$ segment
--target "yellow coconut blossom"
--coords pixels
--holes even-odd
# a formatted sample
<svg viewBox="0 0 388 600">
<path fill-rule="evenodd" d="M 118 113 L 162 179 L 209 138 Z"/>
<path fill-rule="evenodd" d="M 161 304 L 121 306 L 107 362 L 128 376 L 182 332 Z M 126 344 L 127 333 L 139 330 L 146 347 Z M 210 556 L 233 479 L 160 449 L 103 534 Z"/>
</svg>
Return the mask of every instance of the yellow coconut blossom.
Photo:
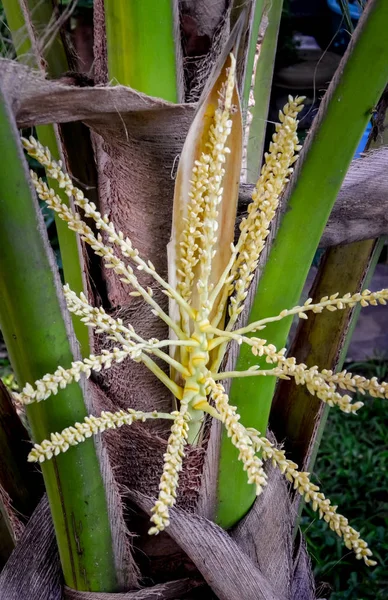
<svg viewBox="0 0 388 600">
<path fill-rule="evenodd" d="M 388 298 L 388 290 L 326 297 L 314 305 L 310 299 L 303 306 L 285 307 L 280 314 L 254 322 L 246 327 L 232 330 L 241 311 L 283 189 L 290 176 L 300 148 L 296 134 L 297 118 L 303 99 L 290 97 L 282 112 L 246 217 L 241 224 L 239 241 L 232 247 L 231 258 L 224 272 L 214 287 L 209 284 L 217 232 L 218 207 L 222 199 L 225 155 L 229 152 L 228 140 L 233 124 L 232 96 L 235 62 L 231 56 L 231 66 L 220 89 L 218 106 L 211 125 L 207 150 L 195 164 L 192 175 L 188 214 L 180 241 L 181 253 L 176 269 L 177 286 L 173 287 L 160 276 L 152 263 L 140 255 L 130 239 L 117 230 L 106 215 L 101 215 L 94 204 L 88 201 L 46 149 L 33 138 L 22 140 L 26 151 L 45 167 L 47 173 L 84 213 L 84 218 L 93 220 L 98 233 L 94 232 L 78 214 L 62 202 L 59 196 L 32 172 L 32 180 L 39 197 L 80 236 L 129 287 L 129 294 L 140 296 L 149 307 L 171 329 L 173 340 L 143 339 L 130 324 L 110 316 L 103 309 L 92 307 L 82 293 L 79 297 L 65 285 L 64 294 L 69 310 L 80 317 L 85 324 L 114 341 L 115 347 L 81 361 L 76 361 L 67 369 L 61 367 L 32 384 L 27 384 L 17 396 L 18 401 L 25 404 L 43 401 L 71 383 L 129 357 L 136 362 L 141 362 L 159 378 L 177 399 L 178 409 L 169 413 L 145 413 L 131 409 L 89 417 L 35 445 L 29 456 L 30 461 L 45 461 L 107 428 L 115 428 L 150 419 L 164 419 L 172 421 L 159 489 L 159 495 L 152 512 L 150 534 L 157 534 L 169 525 L 169 508 L 175 504 L 185 445 L 194 442 L 206 414 L 221 421 L 238 453 L 249 482 L 255 485 L 258 496 L 268 481 L 262 462 L 270 459 L 321 516 L 355 553 L 369 565 L 375 564 L 367 545 L 308 478 L 308 474 L 299 472 L 295 464 L 258 432 L 241 423 L 236 407 L 232 407 L 220 381 L 232 377 L 263 376 L 290 377 L 330 406 L 335 406 L 346 413 L 355 412 L 363 405 L 340 390 L 368 392 L 375 396 L 388 397 L 388 384 L 342 372 L 337 374 L 300 364 L 264 339 L 246 335 L 265 329 L 266 324 L 294 315 L 307 319 L 308 311 L 340 310 L 358 303 L 362 306 L 384 304 Z M 249 345 L 253 354 L 264 358 L 270 369 L 255 367 L 247 371 L 221 372 L 219 366 L 228 343 L 235 342 Z M 155 301 L 151 287 L 142 286 L 136 275 L 138 270 L 144 271 L 179 307 L 182 327 Z M 180 375 L 179 385 L 157 365 L 154 358 L 162 360 Z M 169 348 L 180 345 L 184 350 L 185 364 L 170 356 Z M 227 304 L 229 308 L 229 319 L 224 329 L 218 329 Z M 195 310 L 192 305 L 193 292 L 200 303 Z"/>
</svg>

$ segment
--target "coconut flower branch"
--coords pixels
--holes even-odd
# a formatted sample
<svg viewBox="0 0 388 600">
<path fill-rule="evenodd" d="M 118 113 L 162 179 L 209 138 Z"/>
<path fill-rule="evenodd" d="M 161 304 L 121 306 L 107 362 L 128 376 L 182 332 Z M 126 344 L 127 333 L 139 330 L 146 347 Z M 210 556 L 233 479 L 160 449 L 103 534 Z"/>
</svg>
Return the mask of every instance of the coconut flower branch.
<svg viewBox="0 0 388 600">
<path fill-rule="evenodd" d="M 186 443 L 194 443 L 206 415 L 221 421 L 236 448 L 249 482 L 255 485 L 257 495 L 261 494 L 267 482 L 263 461 L 271 460 L 338 535 L 368 566 L 375 565 L 367 545 L 310 480 L 308 473 L 303 473 L 259 432 L 242 424 L 220 381 L 233 377 L 273 376 L 280 378 L 292 377 L 324 402 L 347 413 L 355 413 L 362 405 L 340 390 L 368 392 L 376 396 L 388 397 L 388 384 L 342 372 L 338 374 L 297 363 L 293 357 L 286 357 L 285 349 L 278 350 L 264 339 L 246 335 L 265 328 L 266 323 L 296 314 L 305 319 L 309 311 L 340 310 L 349 305 L 386 304 L 388 290 L 324 298 L 317 304 L 307 301 L 304 305 L 286 309 L 279 314 L 233 331 L 236 320 L 241 311 L 283 189 L 289 178 L 300 147 L 296 134 L 298 113 L 302 106 L 302 98 L 290 98 L 282 112 L 246 218 L 242 223 L 240 237 L 236 245 L 231 244 L 228 263 L 217 283 L 210 279 L 219 231 L 217 226 L 222 208 L 226 158 L 229 154 L 228 141 L 234 125 L 235 61 L 231 55 L 230 65 L 219 85 L 217 107 L 212 118 L 206 148 L 192 170 L 187 216 L 177 245 L 174 285 L 165 281 L 157 272 L 152 263 L 141 257 L 131 241 L 116 229 L 108 217 L 100 214 L 94 204 L 88 201 L 46 149 L 32 138 L 22 141 L 27 152 L 45 166 L 47 172 L 84 212 L 85 219 L 93 219 L 99 232 L 96 236 L 80 216 L 62 203 L 58 195 L 32 172 L 32 179 L 39 197 L 85 241 L 130 288 L 129 294 L 141 296 L 152 312 L 169 326 L 171 339 L 143 339 L 131 325 L 109 315 L 103 309 L 91 306 L 84 295 L 77 296 L 68 286 L 64 287 L 65 300 L 70 311 L 79 316 L 84 323 L 114 342 L 114 348 L 74 363 L 67 369 L 60 367 L 33 384 L 27 384 L 16 399 L 25 404 L 43 401 L 73 381 L 86 377 L 128 357 L 145 365 L 175 396 L 179 408 L 170 413 L 144 412 L 131 409 L 92 415 L 35 445 L 29 456 L 30 461 L 46 461 L 105 429 L 122 427 L 140 421 L 163 419 L 172 421 L 157 500 L 152 511 L 150 534 L 157 534 L 169 526 L 169 510 L 175 503 Z M 227 345 L 235 341 L 249 346 L 254 355 L 263 356 L 272 368 L 243 371 L 220 372 L 219 367 Z M 169 298 L 172 308 L 169 314 L 154 300 L 152 289 L 141 284 L 134 269 L 146 272 Z M 179 378 L 169 376 L 156 364 L 154 357 L 163 360 Z M 222 329 L 222 318 L 228 306 L 229 319 Z"/>
</svg>

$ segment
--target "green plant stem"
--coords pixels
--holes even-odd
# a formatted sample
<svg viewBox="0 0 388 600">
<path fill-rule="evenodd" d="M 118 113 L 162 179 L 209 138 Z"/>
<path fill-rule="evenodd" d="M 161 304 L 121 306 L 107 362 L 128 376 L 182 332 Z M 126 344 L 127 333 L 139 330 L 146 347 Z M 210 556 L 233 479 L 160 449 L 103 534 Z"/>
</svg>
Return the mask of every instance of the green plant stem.
<svg viewBox="0 0 388 600">
<path fill-rule="evenodd" d="M 367 6 L 336 75 L 323 102 L 310 134 L 289 195 L 288 210 L 284 215 L 275 241 L 258 286 L 249 319 L 250 322 L 278 313 L 284 308 L 290 308 L 297 304 L 324 227 L 358 143 L 364 131 L 372 111 L 388 80 L 388 37 L 386 33 L 388 25 L 388 3 L 383 0 L 371 0 Z M 230 527 L 244 515 L 253 503 L 255 495 L 254 488 L 246 483 L 246 476 L 237 458 L 237 453 L 227 438 L 223 435 L 219 469 L 217 522 L 224 527 Z M 243 424 L 257 428 L 261 433 L 266 431 L 271 404 L 276 381 L 274 377 L 252 379 L 246 378 L 233 381 L 230 397 L 232 405 L 237 405 Z M 270 325 L 260 334 L 281 349 L 285 345 L 292 319 L 288 318 Z M 258 362 L 247 347 L 242 346 L 237 364 L 237 370 L 245 370 Z"/>
<path fill-rule="evenodd" d="M 38 39 L 35 34 L 36 31 L 45 31 L 48 27 L 53 15 L 53 8 L 50 0 L 28 0 L 29 22 L 27 22 L 18 0 L 3 0 L 3 5 L 17 55 L 20 61 L 33 68 L 38 68 L 43 64 L 50 76 L 58 77 L 68 70 L 68 63 L 59 32 L 50 38 L 50 42 L 42 47 L 43 41 Z M 80 250 L 76 236 L 58 216 L 54 215 L 62 262 L 64 278 L 71 288 L 78 293 L 85 291 L 83 274 L 81 269 Z M 38 139 L 43 145 L 48 147 L 54 159 L 59 161 L 60 155 L 60 146 L 57 136 L 57 128 L 52 125 L 42 125 L 36 127 Z M 89 333 L 77 317 L 72 317 L 74 329 L 81 348 L 82 357 L 90 355 Z M 60 196 L 63 202 L 68 205 L 69 201 L 59 188 L 56 181 L 49 179 L 49 184 Z"/>
<path fill-rule="evenodd" d="M 76 234 L 68 228 L 66 224 L 55 214 L 55 222 L 62 262 L 63 274 L 64 279 L 77 294 L 85 292 L 84 279 L 80 263 L 80 249 Z M 59 155 L 58 146 L 55 128 L 53 125 L 41 125 L 36 127 L 37 135 L 38 139 L 44 146 L 48 147 L 54 159 L 59 160 Z M 75 333 L 80 346 L 81 353 L 83 357 L 87 357 L 90 353 L 89 332 L 84 326 L 78 317 L 72 316 L 72 321 Z M 48 183 L 62 199 L 63 203 L 69 205 L 69 200 L 65 196 L 55 180 L 48 178 Z"/>
<path fill-rule="evenodd" d="M 31 382 L 54 370 L 60 364 L 66 368 L 70 366 L 73 356 L 58 294 L 58 279 L 47 242 L 41 216 L 30 185 L 16 126 L 2 94 L 0 98 L 0 149 L 3 159 L 3 167 L 0 171 L 0 323 L 13 369 L 20 385 Z M 52 514 L 65 581 L 69 586 L 79 590 L 104 591 L 116 591 L 116 581 L 111 534 L 103 482 L 93 440 L 89 441 L 44 464 L 42 469 Z M 85 417 L 86 410 L 81 389 L 78 384 L 73 384 L 46 401 L 28 406 L 27 413 L 34 439 L 37 442 Z"/>
<path fill-rule="evenodd" d="M 255 104 L 250 110 L 252 120 L 249 127 L 249 131 L 247 151 L 247 182 L 256 183 L 261 168 L 265 138 L 274 67 L 280 21 L 282 12 L 283 0 L 273 0 L 265 7 L 264 12 L 268 18 L 268 25 L 260 49 L 260 53 L 257 61 L 253 92 Z"/>
<path fill-rule="evenodd" d="M 260 26 L 263 15 L 263 8 L 264 0 L 256 0 L 254 10 L 253 18 L 251 27 L 248 51 L 246 63 L 246 73 L 243 87 L 242 100 L 243 107 L 245 110 L 248 106 L 253 74 L 255 58 L 257 48 Z"/>
<path fill-rule="evenodd" d="M 105 14 L 107 45 L 108 71 L 109 78 L 112 82 L 128 86 L 144 93 L 174 102 L 178 102 L 177 68 L 176 53 L 174 37 L 174 0 L 110 0 L 105 0 Z"/>
</svg>

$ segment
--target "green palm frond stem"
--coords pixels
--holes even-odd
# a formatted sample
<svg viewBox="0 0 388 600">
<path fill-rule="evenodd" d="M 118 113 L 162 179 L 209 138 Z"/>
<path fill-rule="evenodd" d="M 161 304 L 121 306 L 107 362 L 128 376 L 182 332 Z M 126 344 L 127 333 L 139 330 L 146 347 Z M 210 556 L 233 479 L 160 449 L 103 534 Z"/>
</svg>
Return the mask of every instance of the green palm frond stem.
<svg viewBox="0 0 388 600">
<path fill-rule="evenodd" d="M 249 43 L 246 61 L 246 73 L 243 86 L 242 97 L 243 108 L 246 109 L 248 105 L 252 81 L 252 74 L 253 76 L 255 57 L 256 53 L 260 27 L 263 16 L 263 8 L 264 0 L 257 0 L 254 4 L 254 9 L 251 27 L 249 34 Z"/>
<path fill-rule="evenodd" d="M 250 323 L 264 318 L 298 302 L 306 278 L 322 233 L 348 167 L 374 108 L 388 80 L 388 38 L 386 31 L 388 24 L 388 4 L 383 0 L 371 0 L 367 6 L 345 56 L 324 100 L 308 140 L 289 194 L 288 209 L 284 216 L 258 286 L 249 319 Z M 246 484 L 245 475 L 238 463 L 237 454 L 225 435 L 222 441 L 219 468 L 217 522 L 224 527 L 231 527 L 244 515 L 253 503 L 255 495 L 253 487 Z M 252 423 L 259 431 L 266 431 L 275 385 L 275 377 L 257 379 L 251 378 L 234 380 L 231 390 L 231 403 L 237 406 L 243 422 Z M 289 317 L 280 322 L 268 324 L 262 335 L 280 348 L 285 345 L 293 318 Z M 237 370 L 247 369 L 258 362 L 246 348 L 242 346 L 237 364 Z"/>
<path fill-rule="evenodd" d="M 144 93 L 174 102 L 179 101 L 178 82 L 179 75 L 178 70 L 177 50 L 180 44 L 180 39 L 175 46 L 175 34 L 177 13 L 176 0 L 104 0 L 107 46 L 108 75 L 111 82 L 129 86 Z"/>
<path fill-rule="evenodd" d="M 261 166 L 266 130 L 270 97 L 280 21 L 282 12 L 283 0 L 274 0 L 264 7 L 264 14 L 268 19 L 268 25 L 262 42 L 254 76 L 253 94 L 254 104 L 249 110 L 251 117 L 251 121 L 249 127 L 249 134 L 247 142 L 247 182 L 256 182 Z M 247 75 L 244 91 L 244 100 L 246 100 L 247 86 L 250 82 Z M 250 87 L 249 85 L 248 92 L 248 96 Z"/>
<path fill-rule="evenodd" d="M 2 94 L 0 100 L 0 147 L 3 158 L 3 167 L 0 172 L 0 311 L 0 325 L 14 371 L 20 386 L 41 376 L 59 363 L 70 365 L 73 355 L 58 293 L 58 277 L 55 273 L 55 265 L 49 250 L 40 212 L 29 184 L 21 147 L 17 141 L 17 130 Z M 116 591 L 116 581 L 111 534 L 104 487 L 94 444 L 90 439 L 84 447 L 67 456 L 59 457 L 42 469 L 52 514 L 65 581 L 69 586 L 79 590 Z M 75 383 L 59 393 L 58 401 L 27 407 L 27 414 L 35 441 L 41 441 L 54 429 L 62 428 L 87 416 L 81 387 Z"/>
<path fill-rule="evenodd" d="M 59 77 L 69 69 L 67 58 L 59 32 L 52 31 L 53 6 L 50 0 L 30 0 L 26 3 L 22 0 L 3 0 L 3 5 L 15 48 L 18 60 L 33 68 L 43 68 L 48 75 L 54 77 Z M 84 281 L 80 261 L 80 249 L 75 235 L 66 226 L 62 221 L 55 216 L 55 222 L 60 250 L 65 281 L 80 292 L 84 291 Z M 36 127 L 37 135 L 42 144 L 49 149 L 56 161 L 60 158 L 60 145 L 55 125 L 41 125 Z M 74 319 L 73 326 L 83 355 L 86 356 L 90 353 L 88 332 L 81 327 L 78 321 Z M 58 186 L 54 180 L 50 180 L 50 185 L 60 194 Z M 43 33 L 48 30 L 52 32 L 49 39 L 45 40 Z M 63 201 L 68 204 L 68 198 L 62 194 Z M 23 10 L 20 6 L 23 1 Z M 42 34 L 38 37 L 37 32 Z"/>
</svg>

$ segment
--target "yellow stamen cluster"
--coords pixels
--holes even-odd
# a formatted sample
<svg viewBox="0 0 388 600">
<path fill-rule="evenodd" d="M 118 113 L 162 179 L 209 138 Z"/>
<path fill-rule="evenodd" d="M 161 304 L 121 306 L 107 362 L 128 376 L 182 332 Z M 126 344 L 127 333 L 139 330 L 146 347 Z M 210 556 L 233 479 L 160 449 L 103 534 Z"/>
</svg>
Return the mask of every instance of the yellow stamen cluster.
<svg viewBox="0 0 388 600">
<path fill-rule="evenodd" d="M 309 473 L 298 471 L 298 465 L 292 461 L 287 459 L 284 451 L 278 449 L 266 438 L 261 436 L 259 432 L 252 428 L 248 428 L 247 431 L 254 447 L 255 452 L 261 453 L 265 460 L 271 460 L 274 465 L 278 467 L 295 488 L 303 497 L 306 502 L 312 502 L 312 509 L 319 512 L 320 518 L 324 519 L 335 533 L 344 539 L 344 542 L 347 548 L 354 551 L 357 559 L 363 559 L 367 566 L 375 566 L 377 563 L 369 558 L 372 554 L 366 542 L 360 538 L 360 534 L 349 525 L 347 519 L 343 516 L 337 513 L 337 507 L 331 505 L 330 500 L 326 498 L 323 493 L 319 491 L 319 487 L 311 482 L 309 478 Z"/>
<path fill-rule="evenodd" d="M 238 410 L 229 404 L 229 400 L 224 388 L 221 384 L 217 384 L 210 378 L 207 383 L 211 393 L 212 398 L 224 424 L 228 435 L 232 443 L 239 450 L 239 457 L 248 476 L 248 483 L 256 485 L 256 494 L 260 495 L 264 487 L 267 483 L 267 477 L 263 467 L 263 463 L 261 459 L 255 455 L 255 451 L 251 440 L 244 426 L 239 423 L 240 417 L 236 411 Z"/>
<path fill-rule="evenodd" d="M 152 510 L 151 522 L 155 525 L 149 529 L 149 534 L 157 534 L 165 529 L 169 524 L 169 508 L 175 504 L 176 500 L 179 477 L 179 473 L 182 469 L 182 465 L 184 454 L 184 446 L 186 445 L 188 433 L 188 423 L 190 419 L 186 404 L 182 404 L 179 412 L 175 411 L 171 413 L 174 417 L 174 421 L 168 441 L 167 451 L 164 455 L 164 467 L 159 486 L 159 496 Z"/>
<path fill-rule="evenodd" d="M 89 438 L 108 429 L 115 429 L 126 425 L 130 425 L 137 420 L 143 422 L 149 419 L 169 419 L 173 418 L 170 413 L 160 413 L 156 412 L 148 413 L 130 409 L 126 410 L 121 410 L 114 413 L 107 411 L 102 411 L 100 417 L 96 417 L 92 415 L 87 416 L 82 423 L 75 423 L 73 426 L 65 428 L 61 433 L 52 433 L 49 440 L 44 440 L 39 444 L 35 444 L 28 457 L 29 462 L 42 462 L 67 451 L 71 446 L 75 446 L 83 442 Z"/>
</svg>

